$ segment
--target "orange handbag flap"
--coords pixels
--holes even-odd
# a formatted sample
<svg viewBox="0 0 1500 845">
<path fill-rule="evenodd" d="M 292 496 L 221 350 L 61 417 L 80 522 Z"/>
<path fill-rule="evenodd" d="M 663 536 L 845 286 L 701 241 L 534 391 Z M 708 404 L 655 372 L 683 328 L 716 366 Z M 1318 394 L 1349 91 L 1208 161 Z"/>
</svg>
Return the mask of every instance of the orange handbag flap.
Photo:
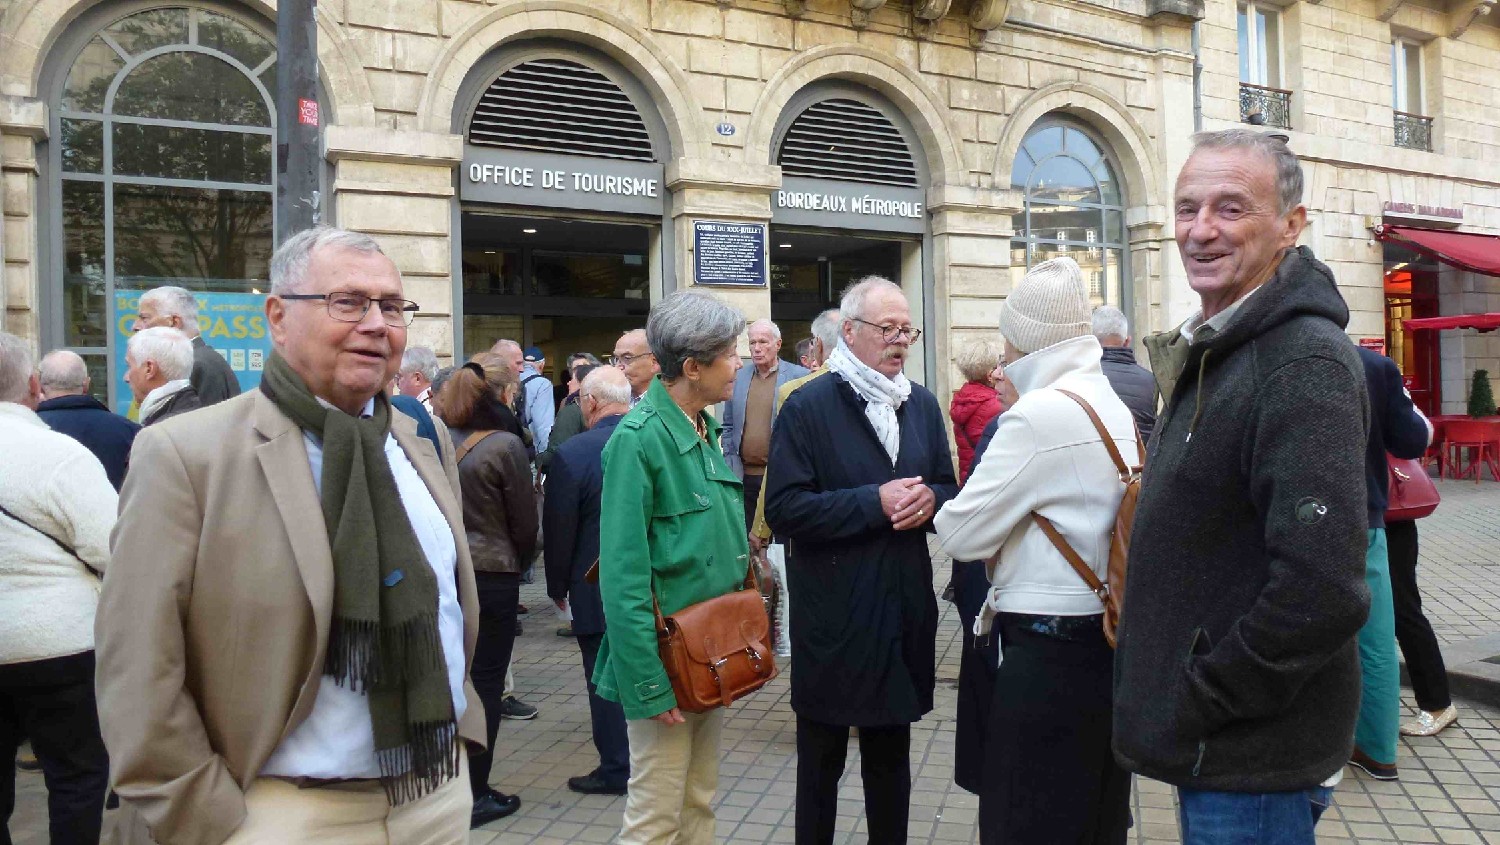
<svg viewBox="0 0 1500 845">
<path fill-rule="evenodd" d="M 674 614 L 665 621 L 680 636 L 690 658 L 696 663 L 709 664 L 731 654 L 743 651 L 753 643 L 766 644 L 769 631 L 769 619 L 759 590 L 742 589 L 712 600 L 694 604 Z"/>
</svg>

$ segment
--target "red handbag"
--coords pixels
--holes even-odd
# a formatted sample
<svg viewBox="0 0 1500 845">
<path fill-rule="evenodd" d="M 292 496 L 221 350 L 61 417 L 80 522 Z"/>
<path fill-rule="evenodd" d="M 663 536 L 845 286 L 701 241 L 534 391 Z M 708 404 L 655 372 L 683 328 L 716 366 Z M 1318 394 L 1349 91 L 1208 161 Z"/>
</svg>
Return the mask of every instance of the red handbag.
<svg viewBox="0 0 1500 845">
<path fill-rule="evenodd" d="M 1386 522 L 1413 520 L 1425 517 L 1433 513 L 1441 500 L 1433 481 L 1420 461 L 1415 459 L 1401 459 L 1387 454 L 1388 472 L 1388 502 L 1385 518 Z"/>
</svg>

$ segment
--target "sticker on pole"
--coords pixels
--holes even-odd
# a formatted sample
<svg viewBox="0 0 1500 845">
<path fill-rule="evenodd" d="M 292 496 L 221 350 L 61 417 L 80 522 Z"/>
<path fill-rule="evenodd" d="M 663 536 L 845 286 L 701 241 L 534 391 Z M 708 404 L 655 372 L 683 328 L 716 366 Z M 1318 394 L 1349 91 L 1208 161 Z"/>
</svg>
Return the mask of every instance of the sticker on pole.
<svg viewBox="0 0 1500 845">
<path fill-rule="evenodd" d="M 299 110 L 299 122 L 304 125 L 315 127 L 319 125 L 319 105 L 317 101 L 303 98 L 299 98 L 298 102 Z"/>
</svg>

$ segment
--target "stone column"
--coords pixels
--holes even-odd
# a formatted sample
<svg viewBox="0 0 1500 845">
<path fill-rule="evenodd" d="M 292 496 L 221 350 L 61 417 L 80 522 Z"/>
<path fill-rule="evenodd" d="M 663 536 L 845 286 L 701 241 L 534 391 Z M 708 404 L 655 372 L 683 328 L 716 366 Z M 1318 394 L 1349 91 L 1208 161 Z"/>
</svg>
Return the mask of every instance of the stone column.
<svg viewBox="0 0 1500 845">
<path fill-rule="evenodd" d="M 39 257 L 42 246 L 37 216 L 40 185 L 36 147 L 38 139 L 45 136 L 47 121 L 45 105 L 35 98 L 0 94 L 0 310 L 0 328 L 27 339 L 39 348 L 41 341 L 41 287 Z"/>
<path fill-rule="evenodd" d="M 952 363 L 957 347 L 973 339 L 998 338 L 998 319 L 1001 306 L 1012 287 L 1013 270 L 1011 264 L 1012 215 L 1022 213 L 1024 200 L 1020 191 L 980 189 L 965 186 L 943 185 L 928 189 L 928 207 L 931 217 L 934 314 L 929 315 L 928 327 L 934 333 L 937 383 L 927 385 L 946 409 L 948 397 L 964 381 Z"/>
</svg>

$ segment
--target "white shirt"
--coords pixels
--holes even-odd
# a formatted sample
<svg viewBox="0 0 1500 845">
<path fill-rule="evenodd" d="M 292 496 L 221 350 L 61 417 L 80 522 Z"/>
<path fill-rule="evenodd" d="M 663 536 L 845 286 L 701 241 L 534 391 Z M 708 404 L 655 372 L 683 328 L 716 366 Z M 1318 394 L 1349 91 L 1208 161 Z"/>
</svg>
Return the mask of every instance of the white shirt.
<svg viewBox="0 0 1500 845">
<path fill-rule="evenodd" d="M 1204 321 L 1201 309 L 1188 319 L 1179 329 L 1181 335 L 1187 340 L 1190 345 L 1195 342 L 1196 335 L 1202 328 L 1207 327 L 1216 333 L 1221 332 L 1233 318 L 1244 302 L 1259 290 L 1263 285 L 1252 289 L 1222 311 Z"/>
<path fill-rule="evenodd" d="M 380 776 L 366 694 L 341 686 L 331 677 L 323 675 L 312 712 L 275 750 L 260 773 L 264 776 L 331 778 L 375 778 Z M 465 674 L 464 623 L 456 585 L 457 550 L 452 530 L 428 488 L 392 435 L 387 435 L 384 450 L 413 530 L 428 562 L 432 565 L 438 587 L 438 627 L 447 668 L 456 721 L 462 717 L 467 706 L 463 687 Z M 312 433 L 304 433 L 312 474 L 321 496 L 322 445 Z M 368 417 L 373 411 L 373 399 L 361 416 Z"/>
</svg>

